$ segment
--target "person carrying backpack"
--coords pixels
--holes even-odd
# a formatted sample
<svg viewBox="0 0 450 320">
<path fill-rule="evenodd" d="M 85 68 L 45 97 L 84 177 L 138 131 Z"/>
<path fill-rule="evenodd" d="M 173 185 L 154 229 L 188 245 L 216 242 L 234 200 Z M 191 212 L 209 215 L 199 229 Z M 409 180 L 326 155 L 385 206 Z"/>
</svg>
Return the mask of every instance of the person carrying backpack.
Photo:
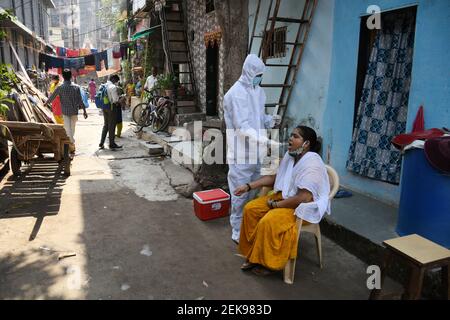
<svg viewBox="0 0 450 320">
<path fill-rule="evenodd" d="M 99 91 L 96 97 L 96 101 L 97 107 L 100 107 L 102 109 L 104 118 L 104 124 L 102 132 L 101 139 L 99 146 L 100 149 L 104 149 L 104 143 L 106 139 L 106 135 L 108 134 L 109 140 L 109 149 L 114 150 L 123 148 L 115 143 L 115 130 L 117 119 L 116 108 L 120 108 L 118 91 L 116 85 L 120 80 L 117 75 L 111 75 L 108 82 L 100 86 Z"/>
</svg>

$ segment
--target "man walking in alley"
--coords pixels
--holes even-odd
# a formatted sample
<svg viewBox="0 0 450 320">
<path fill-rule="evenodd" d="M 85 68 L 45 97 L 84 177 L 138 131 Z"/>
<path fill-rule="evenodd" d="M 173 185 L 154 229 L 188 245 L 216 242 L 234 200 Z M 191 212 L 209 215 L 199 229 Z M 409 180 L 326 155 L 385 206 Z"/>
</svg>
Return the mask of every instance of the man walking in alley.
<svg viewBox="0 0 450 320">
<path fill-rule="evenodd" d="M 152 73 L 146 80 L 144 87 L 144 89 L 148 91 L 152 91 L 154 88 L 157 82 L 157 67 L 154 66 L 152 69 Z"/>
<path fill-rule="evenodd" d="M 63 70 L 63 77 L 64 81 L 62 85 L 56 88 L 52 94 L 47 101 L 47 105 L 50 105 L 56 97 L 60 98 L 62 112 L 64 123 L 64 127 L 69 138 L 71 143 L 70 149 L 71 153 L 75 153 L 75 139 L 74 139 L 76 123 L 78 119 L 78 111 L 81 107 L 83 110 L 83 115 L 86 120 L 88 116 L 82 98 L 80 88 L 79 86 L 71 82 L 72 72 L 68 69 Z"/>
<path fill-rule="evenodd" d="M 106 85 L 107 96 L 109 101 L 110 107 L 103 109 L 104 123 L 101 139 L 99 146 L 100 149 L 104 149 L 104 144 L 107 133 L 109 138 L 109 147 L 112 151 L 123 148 L 115 143 L 115 129 L 117 122 L 117 113 L 120 112 L 121 114 L 121 106 L 119 102 L 119 96 L 117 84 L 120 79 L 118 75 L 112 75 L 107 82 Z"/>
<path fill-rule="evenodd" d="M 248 193 L 238 196 L 233 194 L 238 186 L 245 185 L 259 178 L 260 174 L 262 159 L 259 159 L 259 153 L 253 158 L 252 147 L 258 151 L 257 145 L 261 146 L 269 141 L 266 136 L 262 134 L 261 130 L 272 128 L 281 122 L 281 117 L 266 115 L 265 110 L 266 95 L 260 85 L 265 67 L 264 63 L 255 54 L 249 54 L 246 59 L 243 66 L 242 74 L 238 81 L 234 84 L 226 94 L 224 98 L 224 115 L 227 131 L 227 161 L 229 166 L 228 181 L 231 197 L 231 209 L 230 222 L 232 229 L 232 239 L 235 243 L 239 243 L 243 208 L 247 202 L 252 196 Z M 249 137 L 250 144 L 245 143 Z"/>
</svg>

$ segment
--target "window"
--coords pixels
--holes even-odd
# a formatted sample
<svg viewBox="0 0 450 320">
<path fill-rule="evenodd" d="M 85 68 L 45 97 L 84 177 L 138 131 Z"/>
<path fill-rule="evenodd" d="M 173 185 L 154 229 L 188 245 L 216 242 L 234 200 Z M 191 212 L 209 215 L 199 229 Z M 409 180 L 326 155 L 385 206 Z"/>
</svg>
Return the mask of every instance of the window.
<svg viewBox="0 0 450 320">
<path fill-rule="evenodd" d="M 270 40 L 267 38 L 270 31 L 265 31 L 263 40 L 266 45 L 264 53 L 264 57 L 269 58 L 280 58 L 286 56 L 286 37 L 287 27 L 281 27 L 279 28 L 275 28 Z"/>
<path fill-rule="evenodd" d="M 59 27 L 60 25 L 60 16 L 58 15 L 52 15 L 51 18 L 51 26 L 54 27 Z"/>
<path fill-rule="evenodd" d="M 206 13 L 207 13 L 211 12 L 215 10 L 214 5 L 214 0 L 206 0 Z"/>
</svg>

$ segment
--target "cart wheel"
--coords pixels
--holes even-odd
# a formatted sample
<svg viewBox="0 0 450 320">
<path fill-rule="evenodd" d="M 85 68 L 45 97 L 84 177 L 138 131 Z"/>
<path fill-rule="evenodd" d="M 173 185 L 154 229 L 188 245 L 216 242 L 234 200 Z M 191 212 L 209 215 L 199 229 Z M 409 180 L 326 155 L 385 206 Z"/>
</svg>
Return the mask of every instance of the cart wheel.
<svg viewBox="0 0 450 320">
<path fill-rule="evenodd" d="M 14 147 L 12 147 L 10 152 L 9 157 L 10 168 L 13 173 L 15 176 L 19 176 L 21 173 L 21 169 L 20 171 L 21 165 L 21 161 L 17 152 Z"/>
<path fill-rule="evenodd" d="M 64 169 L 64 175 L 68 177 L 72 173 L 70 172 L 71 166 L 71 160 L 69 152 L 69 144 L 64 144 L 64 157 L 63 161 Z"/>
</svg>

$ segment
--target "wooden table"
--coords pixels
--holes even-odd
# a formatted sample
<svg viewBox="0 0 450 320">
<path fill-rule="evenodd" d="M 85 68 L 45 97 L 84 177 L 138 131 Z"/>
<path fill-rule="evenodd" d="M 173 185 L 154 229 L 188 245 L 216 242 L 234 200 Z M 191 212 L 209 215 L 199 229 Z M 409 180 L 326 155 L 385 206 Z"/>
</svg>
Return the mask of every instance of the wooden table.
<svg viewBox="0 0 450 320">
<path fill-rule="evenodd" d="M 450 250 L 447 249 L 435 243 L 416 234 L 406 236 L 384 241 L 383 244 L 386 246 L 384 259 L 381 268 L 381 288 L 383 285 L 384 279 L 386 275 L 386 271 L 395 256 L 399 257 L 407 263 L 411 271 L 409 281 L 405 289 L 402 299 L 415 300 L 420 298 L 423 284 L 424 275 L 427 270 L 441 267 L 443 285 L 446 286 L 446 299 L 450 299 Z M 381 289 L 373 289 L 369 299 L 379 299 L 381 295 Z"/>
</svg>

